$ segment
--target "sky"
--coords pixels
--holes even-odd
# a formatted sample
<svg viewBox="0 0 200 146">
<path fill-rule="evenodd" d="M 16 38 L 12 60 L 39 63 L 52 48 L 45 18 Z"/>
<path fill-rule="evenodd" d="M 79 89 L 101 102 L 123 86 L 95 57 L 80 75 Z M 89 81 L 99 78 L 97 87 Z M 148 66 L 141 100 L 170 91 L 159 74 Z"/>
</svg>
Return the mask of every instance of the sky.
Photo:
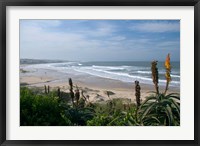
<svg viewBox="0 0 200 146">
<path fill-rule="evenodd" d="M 164 61 L 168 53 L 170 53 L 172 61 L 180 61 L 180 20 L 44 20 L 30 20 L 20 19 L 20 58 L 39 59 L 55 59 L 73 61 L 151 61 L 153 60 Z"/>
</svg>

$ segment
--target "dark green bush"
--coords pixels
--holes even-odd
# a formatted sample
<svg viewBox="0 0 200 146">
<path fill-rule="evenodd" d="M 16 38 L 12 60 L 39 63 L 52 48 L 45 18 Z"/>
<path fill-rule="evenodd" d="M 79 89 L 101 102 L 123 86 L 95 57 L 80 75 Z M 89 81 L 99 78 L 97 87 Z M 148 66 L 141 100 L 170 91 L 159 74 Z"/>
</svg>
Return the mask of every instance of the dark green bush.
<svg viewBox="0 0 200 146">
<path fill-rule="evenodd" d="M 39 92 L 35 92 L 36 89 L 29 89 L 23 86 L 20 90 L 20 125 L 23 126 L 64 126 L 81 125 L 85 125 L 88 120 L 92 119 L 94 114 L 94 110 L 90 108 L 80 107 L 74 107 L 74 108 L 67 104 L 69 103 L 63 99 L 58 98 L 57 95 L 56 91 L 53 91 L 48 94 L 46 94 Z"/>
<path fill-rule="evenodd" d="M 58 97 L 56 97 L 48 95 L 41 95 L 33 93 L 30 89 L 23 87 L 25 88 L 21 88 L 20 93 L 20 125 L 27 126 L 57 126 L 61 125 L 66 124 L 64 119 L 63 119 L 61 115 L 63 111 L 63 109 L 59 102 Z"/>
</svg>

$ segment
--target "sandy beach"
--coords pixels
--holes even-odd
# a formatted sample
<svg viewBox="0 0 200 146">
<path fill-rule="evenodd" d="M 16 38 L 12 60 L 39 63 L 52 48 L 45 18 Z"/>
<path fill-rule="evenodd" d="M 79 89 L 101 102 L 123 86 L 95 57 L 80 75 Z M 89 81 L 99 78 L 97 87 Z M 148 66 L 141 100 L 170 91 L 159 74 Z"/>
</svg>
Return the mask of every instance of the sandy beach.
<svg viewBox="0 0 200 146">
<path fill-rule="evenodd" d="M 67 72 L 60 72 L 55 70 L 39 68 L 34 68 L 30 66 L 32 65 L 21 65 L 20 68 L 20 82 L 21 86 L 36 87 L 44 87 L 44 85 L 50 86 L 51 89 L 57 89 L 58 87 L 62 90 L 60 91 L 69 92 L 68 79 L 72 78 L 73 83 L 75 87 L 76 86 L 87 95 L 89 95 L 91 103 L 92 102 L 105 101 L 111 99 L 118 98 L 122 98 L 126 99 L 131 102 L 135 102 L 135 87 L 134 80 L 131 84 L 131 82 L 124 82 L 116 80 L 104 78 L 76 72 L 77 73 L 72 73 L 71 71 Z M 140 84 L 141 88 L 141 100 L 144 100 L 147 96 L 151 94 L 150 91 L 154 91 L 154 86 L 152 85 L 144 84 Z M 171 88 L 173 87 L 169 88 L 169 92 L 174 92 L 178 93 L 181 91 L 177 88 Z M 160 91 L 164 91 L 164 86 L 160 86 Z M 107 91 L 109 91 L 110 94 L 108 98 Z"/>
</svg>

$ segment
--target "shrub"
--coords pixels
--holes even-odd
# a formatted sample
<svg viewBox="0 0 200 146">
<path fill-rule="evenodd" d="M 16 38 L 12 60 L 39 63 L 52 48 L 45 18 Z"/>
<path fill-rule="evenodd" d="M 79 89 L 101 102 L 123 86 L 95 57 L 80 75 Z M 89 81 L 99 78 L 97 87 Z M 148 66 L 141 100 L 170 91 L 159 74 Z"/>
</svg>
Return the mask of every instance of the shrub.
<svg viewBox="0 0 200 146">
<path fill-rule="evenodd" d="M 23 126 L 57 126 L 61 125 L 66 124 L 64 119 L 60 116 L 63 111 L 62 107 L 59 104 L 58 98 L 56 97 L 44 95 L 34 94 L 30 89 L 26 88 L 21 88 L 20 91 L 20 125 Z"/>
<path fill-rule="evenodd" d="M 86 125 L 87 121 L 93 118 L 94 109 L 90 108 L 86 108 L 81 106 L 79 107 L 71 107 L 68 103 L 68 101 L 66 101 L 57 97 L 57 93 L 58 92 L 54 91 L 47 93 L 49 94 L 32 92 L 36 90 L 37 89 L 29 89 L 23 86 L 20 90 L 20 125 L 23 126 L 63 126 L 82 125 Z"/>
</svg>

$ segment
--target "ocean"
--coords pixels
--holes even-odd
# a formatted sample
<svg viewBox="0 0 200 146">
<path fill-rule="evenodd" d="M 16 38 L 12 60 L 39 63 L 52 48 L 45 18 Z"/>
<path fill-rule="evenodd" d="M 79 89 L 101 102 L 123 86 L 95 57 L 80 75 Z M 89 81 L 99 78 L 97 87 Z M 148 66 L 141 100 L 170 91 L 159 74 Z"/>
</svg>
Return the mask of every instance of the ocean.
<svg viewBox="0 0 200 146">
<path fill-rule="evenodd" d="M 87 74 L 99 77 L 117 80 L 125 82 L 133 82 L 137 80 L 141 83 L 150 84 L 154 84 L 152 83 L 151 72 L 151 62 L 141 62 L 133 61 L 125 62 L 111 61 L 109 62 L 69 62 L 55 63 L 51 63 L 32 65 L 32 67 L 39 68 L 51 69 L 56 70 L 62 72 L 76 72 L 84 74 Z M 170 84 L 170 86 L 180 87 L 180 62 L 171 62 L 172 69 L 171 72 L 171 76 L 172 80 Z M 159 73 L 159 85 L 163 86 L 166 84 L 165 75 L 165 71 L 164 62 L 158 62 L 158 65 L 157 65 Z"/>
</svg>

